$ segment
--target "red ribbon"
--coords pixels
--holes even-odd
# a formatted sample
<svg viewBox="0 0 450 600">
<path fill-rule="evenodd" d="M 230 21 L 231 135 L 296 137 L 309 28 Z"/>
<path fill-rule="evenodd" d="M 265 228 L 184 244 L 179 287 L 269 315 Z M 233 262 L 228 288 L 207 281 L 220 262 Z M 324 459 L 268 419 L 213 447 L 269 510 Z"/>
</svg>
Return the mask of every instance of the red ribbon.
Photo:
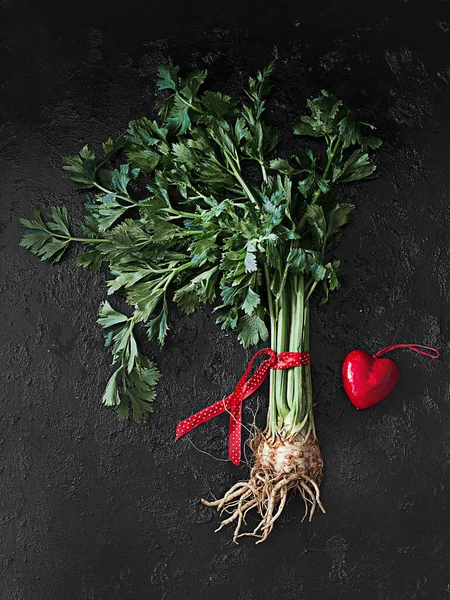
<svg viewBox="0 0 450 600">
<path fill-rule="evenodd" d="M 269 374 L 270 369 L 280 370 L 310 364 L 310 352 L 284 352 L 276 354 L 272 349 L 268 348 L 258 351 L 250 361 L 245 372 L 238 382 L 232 394 L 225 398 L 200 411 L 179 423 L 176 429 L 176 440 L 201 424 L 225 412 L 230 412 L 229 448 L 228 455 L 230 460 L 236 465 L 240 464 L 241 449 L 242 402 L 259 388 Z M 268 354 L 269 358 L 263 361 L 257 368 L 254 374 L 247 380 L 256 358 L 262 354 Z"/>
</svg>

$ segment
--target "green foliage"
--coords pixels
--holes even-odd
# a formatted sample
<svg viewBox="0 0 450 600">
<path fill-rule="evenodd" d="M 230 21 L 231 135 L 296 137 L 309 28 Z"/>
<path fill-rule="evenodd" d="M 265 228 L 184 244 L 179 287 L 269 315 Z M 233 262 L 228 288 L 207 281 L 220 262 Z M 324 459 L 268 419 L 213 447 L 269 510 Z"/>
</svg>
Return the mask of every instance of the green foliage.
<svg viewBox="0 0 450 600">
<path fill-rule="evenodd" d="M 97 158 L 94 152 L 86 145 L 75 155 L 64 158 L 64 164 L 63 168 L 78 188 L 90 188 L 95 187 L 97 180 L 102 174 L 102 168 L 123 146 L 124 141 L 121 136 L 115 141 L 109 139 L 102 144 L 103 154 L 103 158 Z"/>
<path fill-rule="evenodd" d="M 153 410 L 152 405 L 155 395 L 155 388 L 160 376 L 155 364 L 139 352 L 133 332 L 134 322 L 134 317 L 129 318 L 125 315 L 114 310 L 106 300 L 100 305 L 98 323 L 104 328 L 115 327 L 107 333 L 105 345 L 111 348 L 113 356 L 112 365 L 116 368 L 107 383 L 102 399 L 103 405 L 117 408 L 119 418 L 123 419 L 128 416 L 130 407 L 135 421 L 145 421 Z"/>
<path fill-rule="evenodd" d="M 99 232 L 103 232 L 107 230 L 117 221 L 121 218 L 130 206 L 123 205 L 117 198 L 117 193 L 108 193 L 108 194 L 97 196 L 90 202 L 85 205 L 89 212 L 91 217 L 96 223 Z"/>
<path fill-rule="evenodd" d="M 97 166 L 97 162 L 95 158 L 95 154 L 85 145 L 77 155 L 72 156 L 65 158 L 63 168 L 68 172 L 69 176 L 76 185 L 81 188 L 90 188 L 94 186 L 95 175 Z"/>
<path fill-rule="evenodd" d="M 333 170 L 333 181 L 339 181 L 342 183 L 355 181 L 363 179 L 368 179 L 374 176 L 376 168 L 370 161 L 368 153 L 364 153 L 359 149 L 354 152 L 351 155 L 344 163 L 336 166 Z"/>
<path fill-rule="evenodd" d="M 300 117 L 293 130 L 299 137 L 299 146 L 288 158 L 275 154 L 281 137 L 265 120 L 267 99 L 272 87 L 273 63 L 249 79 L 243 102 L 226 93 L 204 89 L 206 70 L 198 70 L 184 76 L 171 61 L 158 69 L 157 86 L 160 99 L 156 107 L 158 119 L 143 117 L 130 122 L 125 135 L 116 141 L 106 140 L 100 158 L 86 145 L 79 153 L 64 160 L 64 169 L 77 187 L 87 189 L 86 216 L 81 226 L 82 237 L 72 237 L 65 208 L 50 207 L 46 220 L 35 210 L 32 220 L 21 219 L 25 229 L 21 244 L 43 259 L 58 262 L 71 241 L 84 242 L 86 250 L 75 258 L 76 264 L 93 272 L 103 267 L 108 270 L 107 295 L 122 294 L 133 312 L 130 318 L 113 310 L 107 301 L 101 307 L 98 323 L 109 330 L 106 345 L 112 349 L 114 369 L 102 399 L 106 406 L 116 406 L 122 419 L 131 407 L 135 420 L 145 419 L 150 411 L 158 375 L 153 364 L 139 352 L 133 332 L 135 326 L 142 322 L 149 339 L 163 345 L 169 332 L 170 298 L 188 315 L 206 303 L 215 304 L 218 325 L 237 333 L 240 343 L 247 348 L 268 340 L 267 318 L 275 319 L 286 293 L 302 293 L 305 302 L 316 288 L 322 291 L 322 302 L 338 287 L 339 261 L 330 259 L 354 207 L 337 193 L 349 183 L 372 178 L 377 170 L 369 155 L 382 143 L 372 135 L 372 126 L 358 120 L 344 102 L 323 91 L 318 98 L 307 100 L 308 113 Z M 324 143 L 325 151 L 317 155 L 308 146 L 308 136 Z"/>
<path fill-rule="evenodd" d="M 48 212 L 48 219 L 45 223 L 39 211 L 33 208 L 33 219 L 29 220 L 25 219 L 20 219 L 21 223 L 25 228 L 20 245 L 28 249 L 34 254 L 44 260 L 50 259 L 54 263 L 59 261 L 69 245 L 71 236 L 69 230 L 68 217 L 66 207 L 50 206 Z"/>
<path fill-rule="evenodd" d="M 216 293 L 216 285 L 218 277 L 218 267 L 214 266 L 196 276 L 187 284 L 177 289 L 174 295 L 174 300 L 186 314 L 192 313 L 203 303 L 209 303 L 214 300 Z"/>
<path fill-rule="evenodd" d="M 377 149 L 381 144 L 381 140 L 371 135 L 370 131 L 374 129 L 372 125 L 358 121 L 351 110 L 341 101 L 323 89 L 320 97 L 306 101 L 311 114 L 302 116 L 299 121 L 294 127 L 294 133 L 314 137 L 322 137 L 328 140 L 339 138 L 343 149 L 353 146 L 361 146 L 363 151 L 367 149 Z"/>
<path fill-rule="evenodd" d="M 264 321 L 264 315 L 263 311 L 259 311 L 260 315 L 256 312 L 250 315 L 246 314 L 240 319 L 238 339 L 245 348 L 257 345 L 261 341 L 267 341 L 269 337 L 268 331 Z"/>
<path fill-rule="evenodd" d="M 166 141 L 168 129 L 164 127 L 160 127 L 156 121 L 152 121 L 144 117 L 130 122 L 125 140 L 125 151 L 130 162 L 137 168 L 145 173 L 151 174 L 156 168 L 160 162 L 164 162 L 164 158 L 169 152 L 169 147 Z"/>
</svg>

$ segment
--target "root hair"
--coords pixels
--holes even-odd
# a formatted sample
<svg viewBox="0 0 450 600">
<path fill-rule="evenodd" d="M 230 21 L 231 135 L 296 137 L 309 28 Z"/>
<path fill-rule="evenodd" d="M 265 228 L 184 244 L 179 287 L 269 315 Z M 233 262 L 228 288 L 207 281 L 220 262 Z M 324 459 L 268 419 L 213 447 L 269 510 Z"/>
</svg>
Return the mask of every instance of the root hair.
<svg viewBox="0 0 450 600">
<path fill-rule="evenodd" d="M 296 439 L 284 440 L 280 438 L 268 439 L 262 431 L 256 430 L 250 441 L 250 446 L 254 456 L 254 462 L 248 481 L 241 481 L 230 488 L 222 498 L 212 501 L 202 499 L 203 504 L 216 508 L 221 515 L 225 512 L 230 515 L 221 521 L 216 531 L 220 531 L 225 526 L 235 522 L 233 541 L 237 544 L 240 537 L 249 536 L 257 538 L 256 544 L 264 542 L 272 531 L 275 523 L 281 515 L 290 494 L 298 492 L 304 501 L 305 509 L 303 520 L 307 517 L 311 520 L 317 507 L 326 512 L 321 501 L 319 488 L 322 477 L 323 463 L 317 439 L 310 437 L 305 439 L 299 435 Z M 251 509 L 256 509 L 260 519 L 253 531 L 242 531 L 247 514 Z"/>
</svg>

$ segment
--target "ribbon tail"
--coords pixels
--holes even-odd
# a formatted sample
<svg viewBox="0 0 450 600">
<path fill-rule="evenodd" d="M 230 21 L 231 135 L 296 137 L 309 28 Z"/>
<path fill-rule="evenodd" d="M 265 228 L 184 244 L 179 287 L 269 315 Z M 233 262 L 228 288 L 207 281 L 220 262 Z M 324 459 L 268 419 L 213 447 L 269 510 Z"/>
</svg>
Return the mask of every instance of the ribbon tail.
<svg viewBox="0 0 450 600">
<path fill-rule="evenodd" d="M 242 399 L 233 405 L 230 411 L 229 443 L 228 452 L 228 456 L 231 462 L 236 465 L 239 465 L 241 458 L 241 437 L 242 415 Z"/>
<path fill-rule="evenodd" d="M 232 394 L 224 399 L 220 400 L 196 413 L 190 417 L 178 423 L 176 430 L 176 440 L 183 436 L 201 424 L 209 420 L 222 413 L 229 411 L 232 399 Z"/>
</svg>

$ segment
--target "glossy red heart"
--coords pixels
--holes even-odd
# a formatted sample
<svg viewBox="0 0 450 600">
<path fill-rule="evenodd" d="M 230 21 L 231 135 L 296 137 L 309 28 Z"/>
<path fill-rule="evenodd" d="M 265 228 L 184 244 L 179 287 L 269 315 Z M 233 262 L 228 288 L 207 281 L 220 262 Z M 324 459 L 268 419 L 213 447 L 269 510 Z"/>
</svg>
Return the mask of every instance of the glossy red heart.
<svg viewBox="0 0 450 600">
<path fill-rule="evenodd" d="M 385 358 L 376 358 L 361 350 L 354 350 L 347 355 L 344 360 L 342 366 L 342 377 L 344 389 L 351 403 L 358 409 L 365 409 L 371 407 L 385 398 L 395 387 L 398 381 L 399 375 L 399 369 L 397 365 L 393 360 Z"/>
</svg>

